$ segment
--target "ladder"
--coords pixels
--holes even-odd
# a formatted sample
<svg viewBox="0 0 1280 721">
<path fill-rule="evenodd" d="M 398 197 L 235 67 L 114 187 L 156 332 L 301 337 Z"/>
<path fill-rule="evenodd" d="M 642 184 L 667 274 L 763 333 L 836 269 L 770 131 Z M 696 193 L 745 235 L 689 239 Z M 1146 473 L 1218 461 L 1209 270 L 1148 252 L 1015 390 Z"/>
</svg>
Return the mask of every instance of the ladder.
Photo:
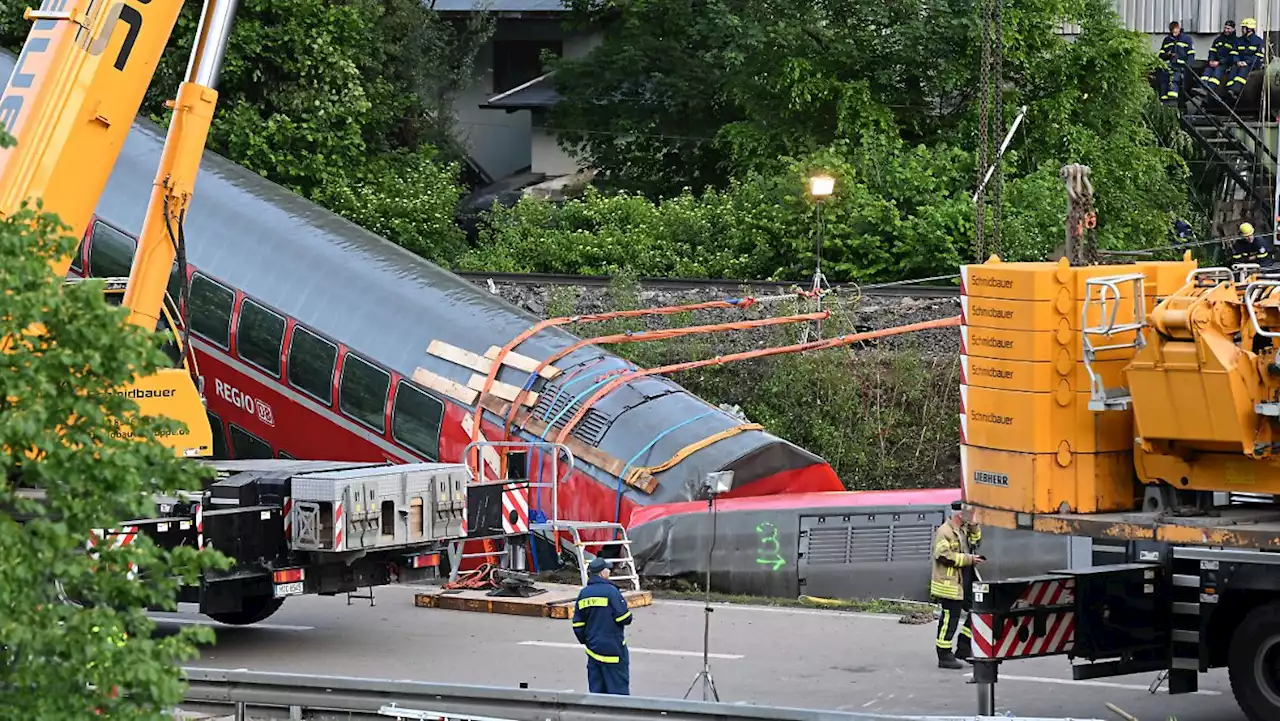
<svg viewBox="0 0 1280 721">
<path fill-rule="evenodd" d="M 586 586 L 588 561 L 585 546 L 598 546 L 602 548 L 615 545 L 620 548 L 619 558 L 610 559 L 611 567 L 610 580 L 616 583 L 625 581 L 635 592 L 641 589 L 640 578 L 635 560 L 631 550 L 631 542 L 624 527 L 621 523 L 585 521 L 556 521 L 531 525 L 531 530 L 555 533 L 560 532 L 568 532 L 572 539 L 572 550 L 578 563 L 581 583 Z M 614 531 L 615 539 L 604 541 L 583 541 L 581 533 L 590 530 Z M 590 554 L 594 557 L 601 554 Z"/>
<path fill-rule="evenodd" d="M 1144 273 L 1132 273 L 1120 275 L 1086 279 L 1085 299 L 1081 311 L 1081 332 L 1084 366 L 1091 380 L 1091 396 L 1088 406 L 1091 411 L 1098 412 L 1128 409 L 1132 401 L 1130 391 L 1125 388 L 1106 388 L 1101 375 L 1093 369 L 1099 353 L 1130 348 L 1140 350 L 1146 346 L 1142 330 L 1146 326 Z M 1105 339 L 1127 333 L 1134 333 L 1134 340 L 1095 346 L 1090 336 L 1099 336 Z M 1132 284 L 1132 304 L 1126 316 L 1121 319 L 1122 293 L 1121 284 Z M 1091 312 L 1097 309 L 1098 325 L 1090 325 Z"/>
<path fill-rule="evenodd" d="M 622 524 L 610 522 L 578 521 L 561 521 L 530 524 L 530 531 L 536 534 L 554 535 L 558 533 L 568 533 L 573 541 L 570 546 L 577 562 L 581 585 L 586 585 L 588 579 L 587 570 L 590 560 L 600 554 L 591 554 L 584 549 L 588 546 L 608 547 L 615 546 L 620 547 L 619 558 L 609 559 L 611 566 L 610 580 L 615 583 L 623 582 L 633 590 L 641 590 L 640 576 L 631 548 L 632 542 Z M 526 550 L 512 540 L 528 538 L 529 534 L 521 533 L 480 538 L 467 538 L 451 541 L 449 545 L 450 571 L 449 583 L 457 582 L 461 561 L 474 558 L 500 557 L 503 570 L 527 571 L 528 557 L 519 551 Z M 469 541 L 481 541 L 486 540 L 500 544 L 496 551 L 464 553 L 464 544 Z M 603 541 L 590 541 L 582 539 L 582 532 L 593 530 L 614 531 L 615 539 Z"/>
</svg>

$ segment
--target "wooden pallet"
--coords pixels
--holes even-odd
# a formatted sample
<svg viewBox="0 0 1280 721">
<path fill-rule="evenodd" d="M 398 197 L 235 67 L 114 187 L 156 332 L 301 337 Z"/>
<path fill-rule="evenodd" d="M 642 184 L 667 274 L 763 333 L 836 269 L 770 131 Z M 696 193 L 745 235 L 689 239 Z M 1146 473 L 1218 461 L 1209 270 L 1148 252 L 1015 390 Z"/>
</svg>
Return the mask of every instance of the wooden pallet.
<svg viewBox="0 0 1280 721">
<path fill-rule="evenodd" d="M 414 605 L 418 607 L 551 618 L 564 620 L 572 617 L 573 609 L 580 587 L 566 584 L 538 583 L 537 588 L 546 589 L 545 593 L 526 598 L 514 597 L 490 597 L 487 590 L 435 590 L 415 593 Z M 645 590 L 623 590 L 622 594 L 630 609 L 652 605 L 652 592 Z"/>
</svg>

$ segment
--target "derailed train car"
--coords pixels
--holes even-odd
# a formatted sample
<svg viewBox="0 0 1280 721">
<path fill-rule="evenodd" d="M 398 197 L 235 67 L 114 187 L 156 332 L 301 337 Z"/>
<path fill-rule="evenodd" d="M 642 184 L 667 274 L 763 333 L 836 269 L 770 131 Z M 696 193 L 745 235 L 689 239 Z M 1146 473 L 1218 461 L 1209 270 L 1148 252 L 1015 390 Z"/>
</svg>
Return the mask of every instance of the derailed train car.
<svg viewBox="0 0 1280 721">
<path fill-rule="evenodd" d="M 323 459 L 353 461 L 461 461 L 477 408 L 414 381 L 420 368 L 465 386 L 473 372 L 426 352 L 436 339 L 479 355 L 508 343 L 539 320 L 496 296 L 214 154 L 206 152 L 184 229 L 190 286 L 189 331 L 199 365 L 218 457 Z M 633 508 L 696 499 L 702 476 L 711 471 L 734 470 L 733 496 L 840 490 L 839 481 L 823 459 L 765 431 L 749 429 L 705 443 L 743 421 L 694 396 L 669 379 L 650 377 L 629 381 L 593 405 L 572 431 L 568 444 L 579 451 L 575 470 L 560 483 L 559 502 L 561 518 L 627 522 Z M 70 273 L 76 276 L 127 276 L 163 145 L 164 130 L 142 120 L 131 131 Z M 606 373 L 632 367 L 626 361 L 593 345 L 556 360 L 559 376 L 534 379 L 530 389 L 540 395 L 529 415 L 553 429 L 562 428 Z M 541 361 L 579 340 L 567 331 L 549 327 L 518 346 L 518 353 Z M 617 468 L 661 465 L 682 458 L 655 476 L 648 491 L 620 482 Z M 496 380 L 522 388 L 530 382 L 528 373 L 504 365 Z M 487 439 L 501 438 L 503 419 L 485 410 L 481 429 Z M 12 73 L 13 57 L 0 53 L 0 78 Z M 516 427 L 516 437 L 536 441 L 540 434 Z M 543 493 L 533 495 L 534 510 L 550 503 Z M 178 288 L 176 266 L 171 292 Z"/>
</svg>

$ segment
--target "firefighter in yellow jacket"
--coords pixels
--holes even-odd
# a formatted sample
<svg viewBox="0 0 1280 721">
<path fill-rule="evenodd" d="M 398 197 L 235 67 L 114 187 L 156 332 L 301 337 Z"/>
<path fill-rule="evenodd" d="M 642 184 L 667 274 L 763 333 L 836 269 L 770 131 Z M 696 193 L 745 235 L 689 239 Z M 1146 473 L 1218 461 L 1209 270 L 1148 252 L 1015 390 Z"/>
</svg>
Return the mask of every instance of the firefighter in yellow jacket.
<svg viewBox="0 0 1280 721">
<path fill-rule="evenodd" d="M 957 657 L 966 659 L 971 656 L 972 630 L 969 617 L 974 568 L 985 561 L 985 557 L 975 553 L 981 541 L 981 527 L 971 522 L 960 501 L 952 503 L 952 516 L 936 530 L 933 544 L 930 592 L 932 599 L 942 607 L 935 641 L 939 667 L 946 669 L 963 669 L 963 665 Z"/>
</svg>

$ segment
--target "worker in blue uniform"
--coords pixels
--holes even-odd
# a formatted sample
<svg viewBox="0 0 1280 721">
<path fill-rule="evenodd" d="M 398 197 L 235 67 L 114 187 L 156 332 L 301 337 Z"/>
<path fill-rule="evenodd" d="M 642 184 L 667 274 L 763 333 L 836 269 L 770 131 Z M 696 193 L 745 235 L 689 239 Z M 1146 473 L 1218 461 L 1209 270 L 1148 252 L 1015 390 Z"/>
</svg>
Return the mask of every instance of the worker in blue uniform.
<svg viewBox="0 0 1280 721">
<path fill-rule="evenodd" d="M 589 692 L 622 695 L 629 695 L 629 653 L 623 628 L 631 623 L 633 617 L 619 589 L 608 580 L 610 572 L 606 559 L 596 557 L 588 566 L 588 581 L 578 595 L 572 620 L 573 632 L 586 651 Z"/>
<path fill-rule="evenodd" d="M 1220 88 L 1229 69 L 1235 66 L 1237 57 L 1237 46 L 1236 25 L 1233 20 L 1225 20 L 1221 34 L 1214 39 L 1209 50 L 1207 63 L 1201 76 L 1203 82 L 1216 88 Z"/>
<path fill-rule="evenodd" d="M 1263 66 L 1265 49 L 1263 40 L 1256 32 L 1256 18 L 1245 18 L 1241 24 L 1241 34 L 1236 44 L 1237 55 L 1234 63 L 1231 68 L 1226 86 L 1227 92 L 1234 97 L 1239 95 L 1246 85 L 1250 72 Z"/>
<path fill-rule="evenodd" d="M 1182 33 L 1180 25 L 1177 21 L 1171 21 L 1169 25 L 1169 33 L 1162 42 L 1160 52 L 1160 57 L 1167 62 L 1167 76 L 1165 84 L 1165 90 L 1161 98 L 1165 103 L 1178 101 L 1183 76 L 1183 72 L 1194 59 L 1194 50 L 1192 38 L 1188 35 Z"/>
</svg>

